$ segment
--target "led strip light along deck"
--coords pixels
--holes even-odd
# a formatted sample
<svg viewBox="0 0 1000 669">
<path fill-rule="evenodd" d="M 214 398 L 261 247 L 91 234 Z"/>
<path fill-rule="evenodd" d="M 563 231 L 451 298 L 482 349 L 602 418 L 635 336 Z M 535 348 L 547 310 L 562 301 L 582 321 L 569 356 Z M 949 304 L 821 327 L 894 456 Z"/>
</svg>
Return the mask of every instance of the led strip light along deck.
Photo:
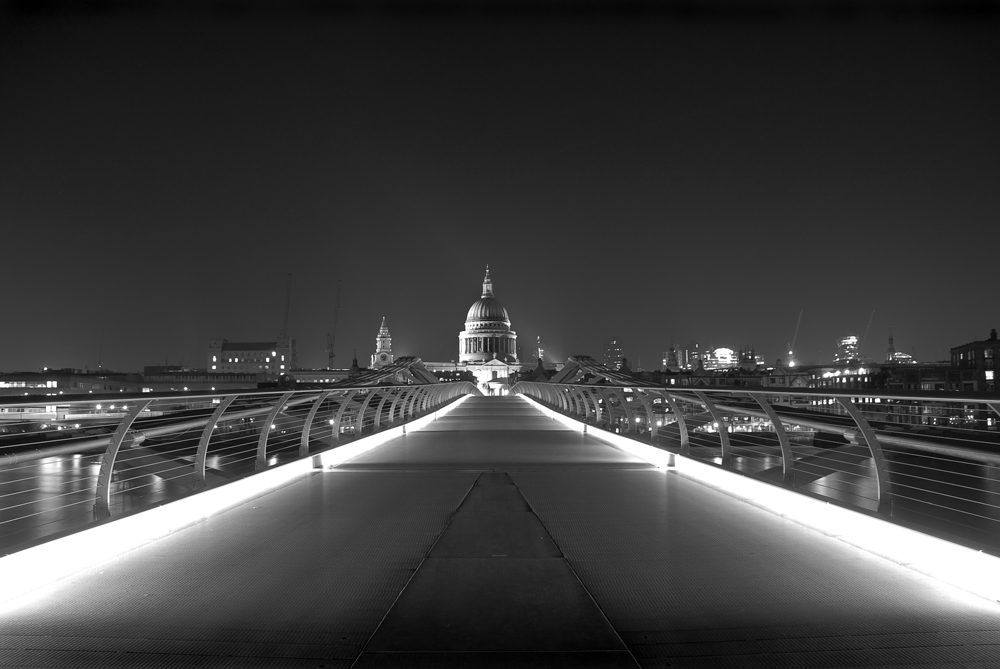
<svg viewBox="0 0 1000 669">
<path fill-rule="evenodd" d="M 624 436 L 591 426 L 557 412 L 524 395 L 517 395 L 570 429 L 590 435 L 644 460 L 665 471 L 670 469 L 730 496 L 895 563 L 993 602 L 1000 602 L 1000 558 L 909 529 L 875 517 L 832 504 L 674 453 L 675 467 L 668 466 L 671 453 Z"/>
<path fill-rule="evenodd" d="M 57 589 L 61 580 L 85 571 L 203 520 L 221 513 L 317 471 L 312 464 L 313 455 L 273 467 L 251 476 L 88 529 L 41 544 L 0 558 L 0 572 L 9 575 L 0 591 L 0 613 L 37 599 Z M 407 433 L 421 428 L 445 415 L 464 402 L 466 395 L 438 410 L 404 424 L 364 437 L 345 445 L 317 454 L 324 469 L 339 465 Z"/>
</svg>

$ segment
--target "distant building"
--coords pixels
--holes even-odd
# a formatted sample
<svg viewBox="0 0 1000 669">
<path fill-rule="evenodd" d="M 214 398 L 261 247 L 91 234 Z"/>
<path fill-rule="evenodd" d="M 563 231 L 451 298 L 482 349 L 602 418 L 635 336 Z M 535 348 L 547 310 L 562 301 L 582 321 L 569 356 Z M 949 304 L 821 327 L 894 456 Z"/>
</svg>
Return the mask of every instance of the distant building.
<svg viewBox="0 0 1000 669">
<path fill-rule="evenodd" d="M 328 384 L 342 381 L 350 377 L 351 369 L 300 369 L 293 370 L 286 375 L 289 380 L 304 384 Z"/>
<path fill-rule="evenodd" d="M 442 379 L 467 378 L 470 373 L 479 387 L 485 394 L 505 394 L 511 381 L 522 368 L 516 334 L 511 328 L 511 322 L 507 309 L 494 297 L 492 280 L 487 266 L 480 299 L 473 303 L 467 313 L 464 330 L 459 332 L 458 361 L 442 362 L 424 362 L 425 369 Z"/>
<path fill-rule="evenodd" d="M 702 358 L 702 366 L 708 371 L 733 369 L 739 367 L 736 351 L 727 347 L 718 347 L 713 350 Z"/>
<path fill-rule="evenodd" d="M 766 366 L 763 357 L 757 354 L 753 346 L 740 347 L 738 356 L 739 360 L 739 368 L 744 371 L 748 371 L 763 370 Z"/>
<path fill-rule="evenodd" d="M 699 342 L 691 341 L 686 348 L 680 350 L 679 360 L 678 361 L 679 365 L 682 370 L 696 370 L 705 358 L 706 352 L 701 349 Z"/>
<path fill-rule="evenodd" d="M 890 391 L 941 391 L 969 393 L 979 392 L 982 388 L 977 380 L 975 370 L 963 368 L 947 363 L 898 363 L 883 366 L 883 371 L 886 377 L 884 389 Z"/>
<path fill-rule="evenodd" d="M 96 372 L 70 369 L 48 370 L 41 372 L 21 372 L 0 374 L 0 396 L 40 396 L 105 395 L 111 393 L 138 393 L 182 391 L 217 391 L 256 388 L 258 383 L 265 380 L 264 374 L 228 373 L 216 373 L 186 369 L 165 369 L 161 367 L 148 367 L 143 374 L 132 373 Z"/>
<path fill-rule="evenodd" d="M 624 356 L 622 343 L 621 339 L 615 337 L 611 337 L 606 339 L 604 347 L 604 351 L 603 364 L 607 367 L 616 370 L 621 368 Z"/>
<path fill-rule="evenodd" d="M 376 340 L 376 348 L 375 352 L 371 357 L 371 368 L 379 368 L 387 366 L 393 363 L 394 358 L 392 351 L 391 336 L 387 327 L 385 318 L 384 316 Z"/>
<path fill-rule="evenodd" d="M 295 340 L 285 337 L 279 337 L 275 342 L 231 342 L 223 338 L 210 339 L 207 356 L 207 371 L 214 372 L 253 374 L 263 374 L 267 376 L 277 377 L 297 368 L 297 356 Z"/>
<path fill-rule="evenodd" d="M 841 338 L 837 342 L 837 350 L 834 360 L 835 363 L 847 363 L 858 360 L 859 356 L 859 348 L 858 337 L 855 335 L 849 335 Z"/>
<path fill-rule="evenodd" d="M 545 357 L 546 351 L 548 347 L 545 343 L 539 334 L 536 338 L 535 349 L 533 354 L 532 359 L 545 361 Z"/>
<path fill-rule="evenodd" d="M 997 338 L 997 330 L 993 328 L 988 339 L 979 341 L 975 341 L 950 349 L 952 365 L 969 370 L 975 370 L 976 379 L 978 387 L 986 392 L 996 392 L 996 361 L 1000 354 L 1000 342 Z"/>
<path fill-rule="evenodd" d="M 890 333 L 888 341 L 888 345 L 885 362 L 891 364 L 914 364 L 917 362 L 912 355 L 902 352 L 896 351 L 892 334 L 890 328 Z"/>
<path fill-rule="evenodd" d="M 441 382 L 459 382 L 464 381 L 476 384 L 477 380 L 471 371 L 455 369 L 441 369 L 432 372 Z"/>
<path fill-rule="evenodd" d="M 681 367 L 680 360 L 680 349 L 676 344 L 671 344 L 670 348 L 663 353 L 662 367 L 663 371 L 676 372 L 680 371 Z"/>
<path fill-rule="evenodd" d="M 491 276 L 487 265 L 481 298 L 470 307 L 466 319 L 466 329 L 459 333 L 459 361 L 467 363 L 486 363 L 492 361 L 508 364 L 518 364 L 516 340 L 518 335 L 511 329 L 511 322 L 507 311 L 494 296 Z"/>
</svg>

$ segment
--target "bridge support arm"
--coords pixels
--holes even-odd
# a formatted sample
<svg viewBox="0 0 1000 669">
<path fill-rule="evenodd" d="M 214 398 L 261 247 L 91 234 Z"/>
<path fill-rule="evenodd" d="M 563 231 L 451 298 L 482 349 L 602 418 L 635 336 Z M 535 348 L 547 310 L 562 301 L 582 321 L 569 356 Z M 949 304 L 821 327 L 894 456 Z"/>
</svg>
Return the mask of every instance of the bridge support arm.
<svg viewBox="0 0 1000 669">
<path fill-rule="evenodd" d="M 308 456 L 309 450 L 309 440 L 312 423 L 321 405 L 334 391 L 330 390 L 321 393 L 311 407 L 302 429 L 299 451 L 299 457 L 304 457 Z"/>
<path fill-rule="evenodd" d="M 870 451 L 876 471 L 878 506 L 878 513 L 889 513 L 891 509 L 891 493 L 889 487 L 888 470 L 877 435 L 856 405 L 848 398 L 837 398 L 837 402 L 844 408 L 856 424 Z"/>
<path fill-rule="evenodd" d="M 358 425 L 355 433 L 360 436 L 363 432 L 364 418 L 366 412 L 369 405 L 376 394 L 377 390 L 376 388 L 372 388 L 365 397 L 358 414 Z"/>
<path fill-rule="evenodd" d="M 636 400 L 644 407 L 650 435 L 650 442 L 655 444 L 656 428 L 654 417 L 651 405 L 649 401 L 642 390 L 635 389 L 633 392 Z M 643 430 L 638 432 L 642 435 L 645 431 Z"/>
<path fill-rule="evenodd" d="M 290 392 L 285 392 L 278 400 L 268 414 L 262 429 L 261 434 L 258 440 L 258 445 L 255 463 L 255 469 L 260 470 L 267 468 L 266 457 L 266 449 L 269 436 L 278 414 L 294 393 Z"/>
<path fill-rule="evenodd" d="M 634 431 L 633 413 L 629 408 L 626 393 L 622 390 L 615 389 L 611 392 L 618 397 L 625 416 L 625 428 L 624 433 L 628 434 Z"/>
<path fill-rule="evenodd" d="M 749 395 L 754 399 L 767 415 L 774 428 L 779 444 L 782 455 L 782 482 L 790 485 L 794 483 L 794 461 L 788 436 L 782 423 L 776 412 L 767 400 L 765 394 L 750 392 Z"/>
<path fill-rule="evenodd" d="M 339 400 L 340 404 L 332 426 L 333 432 L 333 442 L 339 442 L 340 440 L 341 427 L 344 415 L 354 397 L 357 393 L 357 390 L 352 390 Z"/>
<path fill-rule="evenodd" d="M 206 469 L 207 451 L 209 442 L 218 423 L 227 409 L 237 397 L 237 394 L 223 397 L 205 426 L 200 437 L 195 457 L 193 477 L 193 488 L 198 489 L 206 487 Z"/>
<path fill-rule="evenodd" d="M 113 434 L 102 459 L 97 484 L 94 512 L 97 519 L 111 516 L 110 503 L 110 492 L 114 467 L 120 447 L 132 424 L 142 411 L 150 404 L 151 400 L 137 401 L 134 406 L 130 407 Z"/>
<path fill-rule="evenodd" d="M 725 468 L 731 468 L 732 464 L 732 456 L 727 424 L 724 420 L 722 414 L 712 401 L 708 397 L 706 393 L 699 391 L 694 391 L 694 393 L 703 404 L 712 417 L 716 424 L 717 422 L 722 454 L 722 466 Z"/>
<path fill-rule="evenodd" d="M 666 393 L 665 398 L 678 425 L 680 444 L 680 454 L 686 456 L 690 456 L 690 444 L 688 432 L 684 416 L 680 409 L 676 399 Z"/>
<path fill-rule="evenodd" d="M 589 423 L 591 412 L 589 403 L 586 397 L 585 397 L 583 389 L 574 386 L 570 386 L 570 391 L 574 396 L 578 414 L 584 423 Z"/>
</svg>

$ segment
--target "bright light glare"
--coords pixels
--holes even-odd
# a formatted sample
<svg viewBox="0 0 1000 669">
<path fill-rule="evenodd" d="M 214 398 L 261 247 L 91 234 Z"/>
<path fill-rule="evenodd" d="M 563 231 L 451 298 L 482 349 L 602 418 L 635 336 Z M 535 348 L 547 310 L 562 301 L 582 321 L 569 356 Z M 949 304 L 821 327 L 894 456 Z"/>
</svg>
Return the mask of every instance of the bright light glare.
<svg viewBox="0 0 1000 669">
<path fill-rule="evenodd" d="M 726 494 L 875 555 L 993 602 L 1000 602 L 1000 558 L 952 543 L 863 514 L 679 455 L 675 455 L 676 471 Z M 575 423 L 577 432 L 588 428 L 587 433 L 626 451 L 662 469 L 667 467 L 670 453 L 629 438 L 594 428 L 542 406 L 527 396 L 519 395 L 563 424 Z"/>
</svg>

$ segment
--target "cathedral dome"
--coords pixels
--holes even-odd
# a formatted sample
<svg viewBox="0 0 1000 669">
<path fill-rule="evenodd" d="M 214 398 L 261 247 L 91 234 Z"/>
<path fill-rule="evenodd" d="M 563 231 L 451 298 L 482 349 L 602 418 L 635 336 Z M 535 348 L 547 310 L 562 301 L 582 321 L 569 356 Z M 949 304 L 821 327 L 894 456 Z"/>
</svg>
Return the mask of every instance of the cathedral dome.
<svg viewBox="0 0 1000 669">
<path fill-rule="evenodd" d="M 492 284 L 488 267 L 484 279 L 482 296 L 469 309 L 466 319 L 466 330 L 471 330 L 484 328 L 495 329 L 499 328 L 504 329 L 510 329 L 510 319 L 507 311 L 493 295 Z"/>
<path fill-rule="evenodd" d="M 516 333 L 512 330 L 508 312 L 494 296 L 488 265 L 487 267 L 481 298 L 472 304 L 467 314 L 464 331 L 459 334 L 459 361 L 465 363 L 486 363 L 494 361 L 501 363 L 517 363 Z"/>
<path fill-rule="evenodd" d="M 475 302 L 469 309 L 466 320 L 467 325 L 477 321 L 501 321 L 509 327 L 510 321 L 509 316 L 507 311 L 495 297 L 483 297 Z"/>
</svg>

